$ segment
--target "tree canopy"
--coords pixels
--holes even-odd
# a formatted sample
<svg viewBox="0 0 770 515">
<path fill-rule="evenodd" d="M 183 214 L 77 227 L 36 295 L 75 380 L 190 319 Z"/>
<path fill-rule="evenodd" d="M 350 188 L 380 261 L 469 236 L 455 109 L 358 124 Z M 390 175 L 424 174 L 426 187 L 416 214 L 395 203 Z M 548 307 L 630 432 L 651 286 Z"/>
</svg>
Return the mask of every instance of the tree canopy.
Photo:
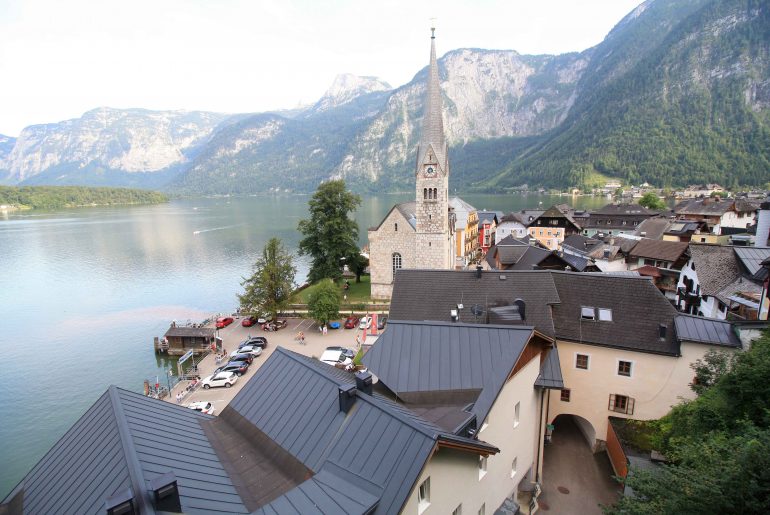
<svg viewBox="0 0 770 515">
<path fill-rule="evenodd" d="M 328 324 L 331 320 L 339 319 L 339 312 L 341 301 L 341 295 L 338 286 L 330 279 L 323 279 L 309 296 L 307 302 L 309 316 L 318 323 L 323 325 Z"/>
<path fill-rule="evenodd" d="M 156 191 L 122 188 L 71 186 L 26 186 L 22 187 L 6 186 L 0 186 L 0 205 L 6 205 L 36 209 L 55 209 L 75 207 L 139 204 L 151 204 L 167 202 L 168 198 L 164 195 Z"/>
<path fill-rule="evenodd" d="M 664 201 L 657 196 L 654 192 L 646 192 L 640 199 L 638 203 L 643 207 L 648 209 L 660 211 L 665 210 L 667 206 Z"/>
<path fill-rule="evenodd" d="M 335 180 L 322 183 L 309 201 L 310 218 L 299 221 L 298 229 L 304 236 L 299 245 L 299 254 L 311 256 L 311 264 L 308 276 L 309 282 L 316 282 L 325 278 L 336 280 L 342 276 L 342 266 L 345 261 L 352 262 L 360 253 L 358 246 L 358 225 L 350 216 L 361 203 L 361 198 L 347 190 L 344 180 Z"/>
<path fill-rule="evenodd" d="M 241 284 L 244 288 L 244 293 L 238 295 L 242 312 L 258 315 L 271 314 L 274 318 L 288 303 L 294 288 L 294 282 L 296 271 L 293 262 L 293 257 L 285 248 L 280 239 L 275 237 L 270 239 L 264 247 L 262 253 L 253 266 L 253 274 L 248 278 L 244 278 Z"/>
<path fill-rule="evenodd" d="M 605 509 L 607 514 L 679 514 L 724 513 L 765 514 L 770 503 L 770 410 L 767 405 L 770 393 L 770 332 L 753 343 L 751 349 L 724 363 L 715 356 L 699 365 L 712 368 L 709 378 L 715 378 L 712 386 L 703 389 L 696 399 L 683 402 L 657 423 L 656 445 L 672 463 L 651 471 L 633 468 L 626 482 L 634 490 L 635 496 L 622 498 L 616 505 Z"/>
</svg>

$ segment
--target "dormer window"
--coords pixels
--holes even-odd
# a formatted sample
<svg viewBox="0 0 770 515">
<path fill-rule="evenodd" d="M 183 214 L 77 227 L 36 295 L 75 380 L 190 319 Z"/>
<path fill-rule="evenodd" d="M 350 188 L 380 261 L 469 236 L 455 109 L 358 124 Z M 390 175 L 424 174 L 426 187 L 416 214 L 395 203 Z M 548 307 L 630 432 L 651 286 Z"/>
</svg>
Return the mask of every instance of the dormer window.
<svg viewBox="0 0 770 515">
<path fill-rule="evenodd" d="M 581 307 L 581 320 L 596 320 L 595 308 L 591 307 Z"/>
</svg>

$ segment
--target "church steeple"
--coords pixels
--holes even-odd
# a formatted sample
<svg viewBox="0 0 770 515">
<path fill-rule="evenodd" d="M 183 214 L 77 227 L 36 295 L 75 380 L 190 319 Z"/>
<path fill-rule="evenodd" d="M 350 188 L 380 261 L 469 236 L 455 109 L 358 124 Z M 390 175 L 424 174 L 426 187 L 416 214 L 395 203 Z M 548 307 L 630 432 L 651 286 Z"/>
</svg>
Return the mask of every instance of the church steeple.
<svg viewBox="0 0 770 515">
<path fill-rule="evenodd" d="M 431 27 L 431 46 L 430 61 L 428 73 L 421 138 L 418 151 L 417 172 L 419 173 L 427 163 L 436 163 L 444 174 L 448 174 L 448 168 L 446 160 L 446 145 L 443 126 L 441 93 L 435 45 L 435 27 Z M 433 150 L 429 156 L 429 149 Z"/>
</svg>

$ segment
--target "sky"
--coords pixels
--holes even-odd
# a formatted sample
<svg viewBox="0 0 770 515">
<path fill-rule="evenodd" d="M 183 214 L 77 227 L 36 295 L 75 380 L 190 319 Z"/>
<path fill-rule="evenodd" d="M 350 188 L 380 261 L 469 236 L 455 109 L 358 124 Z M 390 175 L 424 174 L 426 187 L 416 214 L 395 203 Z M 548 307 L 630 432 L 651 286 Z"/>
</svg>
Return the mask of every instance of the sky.
<svg viewBox="0 0 770 515">
<path fill-rule="evenodd" d="M 642 0 L 357 0 L 0 0 L 0 134 L 15 136 L 27 125 L 55 122 L 76 117 L 95 107 L 202 110 L 232 113 L 259 112 L 316 102 L 340 72 L 379 77 L 396 87 L 407 83 L 429 60 L 429 27 L 435 22 L 438 56 L 457 48 L 513 49 L 523 54 L 555 54 L 584 50 L 599 43 L 615 24 Z"/>
</svg>

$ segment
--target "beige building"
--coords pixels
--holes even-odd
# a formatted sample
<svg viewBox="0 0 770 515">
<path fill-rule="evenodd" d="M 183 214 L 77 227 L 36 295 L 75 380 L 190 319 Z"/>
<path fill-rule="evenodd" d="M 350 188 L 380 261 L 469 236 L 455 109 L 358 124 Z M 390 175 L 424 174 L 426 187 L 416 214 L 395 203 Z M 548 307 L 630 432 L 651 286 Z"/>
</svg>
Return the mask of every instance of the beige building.
<svg viewBox="0 0 770 515">
<path fill-rule="evenodd" d="M 422 133 L 417 153 L 417 163 L 415 171 L 415 201 L 394 206 L 378 227 L 369 229 L 370 268 L 371 272 L 371 295 L 375 298 L 390 298 L 395 272 L 402 268 L 453 269 L 457 257 L 455 235 L 456 216 L 449 202 L 448 184 L 450 169 L 447 144 L 444 136 L 441 93 L 435 47 L 435 37 L 431 36 L 430 62 L 427 83 Z"/>
<path fill-rule="evenodd" d="M 464 241 L 463 246 L 466 263 L 471 263 L 477 261 L 480 256 L 479 236 L 478 227 L 478 211 L 474 211 L 469 214 L 467 221 L 466 228 L 464 232 Z"/>
</svg>

